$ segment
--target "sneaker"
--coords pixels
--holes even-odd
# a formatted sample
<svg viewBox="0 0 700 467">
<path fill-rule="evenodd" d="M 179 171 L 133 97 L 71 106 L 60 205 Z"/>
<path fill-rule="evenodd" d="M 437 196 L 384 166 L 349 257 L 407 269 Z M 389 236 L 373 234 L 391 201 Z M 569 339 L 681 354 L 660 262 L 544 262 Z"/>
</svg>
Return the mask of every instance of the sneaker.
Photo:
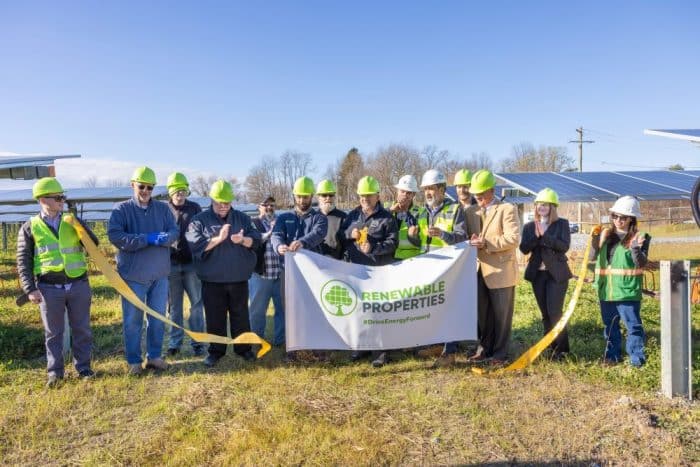
<svg viewBox="0 0 700 467">
<path fill-rule="evenodd" d="M 78 378 L 85 380 L 95 378 L 96 375 L 94 371 L 90 369 L 86 369 L 79 372 L 78 376 L 80 377 Z"/>
<path fill-rule="evenodd" d="M 203 363 L 206 367 L 210 368 L 214 367 L 217 364 L 221 357 L 210 354 L 204 359 Z"/>
<path fill-rule="evenodd" d="M 168 368 L 168 364 L 161 358 L 156 358 L 154 359 L 147 359 L 146 363 L 145 368 L 150 369 L 158 370 L 160 371 L 165 370 Z"/>
<path fill-rule="evenodd" d="M 371 363 L 373 367 L 378 368 L 384 366 L 388 361 L 387 353 L 385 352 L 381 352 Z"/>
<path fill-rule="evenodd" d="M 49 374 L 47 378 L 46 387 L 49 388 L 54 388 L 58 386 L 62 380 L 63 378 L 60 376 L 53 374 Z"/>
<path fill-rule="evenodd" d="M 169 348 L 167 351 L 167 355 L 171 357 L 173 357 L 180 353 L 180 349 L 178 348 Z"/>
<path fill-rule="evenodd" d="M 438 357 L 442 354 L 444 345 L 433 345 L 417 350 L 415 353 L 416 356 L 420 358 L 433 358 Z"/>
<path fill-rule="evenodd" d="M 353 351 L 351 354 L 351 358 L 350 356 L 351 361 L 355 362 L 368 357 L 371 355 L 371 351 Z"/>
<path fill-rule="evenodd" d="M 203 356 L 205 352 L 205 349 L 202 347 L 194 347 L 193 350 L 193 354 L 198 357 Z"/>
<path fill-rule="evenodd" d="M 441 368 L 450 367 L 454 365 L 455 361 L 455 354 L 451 353 L 452 354 L 444 354 L 444 353 L 438 357 L 433 363 L 431 368 Z"/>
<path fill-rule="evenodd" d="M 143 368 L 141 363 L 135 363 L 133 364 L 129 364 L 128 374 L 131 376 L 138 376 L 142 374 L 143 372 Z"/>
<path fill-rule="evenodd" d="M 239 355 L 247 362 L 251 362 L 256 360 L 256 355 L 250 350 L 244 353 L 245 354 Z"/>
</svg>

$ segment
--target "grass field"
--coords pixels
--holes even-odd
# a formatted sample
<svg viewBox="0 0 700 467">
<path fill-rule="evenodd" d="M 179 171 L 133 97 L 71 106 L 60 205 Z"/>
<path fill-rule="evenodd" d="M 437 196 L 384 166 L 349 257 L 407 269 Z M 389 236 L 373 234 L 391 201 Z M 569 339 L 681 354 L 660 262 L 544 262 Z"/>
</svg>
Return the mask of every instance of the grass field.
<svg viewBox="0 0 700 467">
<path fill-rule="evenodd" d="M 570 325 L 572 356 L 567 362 L 538 361 L 524 372 L 498 377 L 479 376 L 470 371 L 463 354 L 453 369 L 430 370 L 429 362 L 395 352 L 392 364 L 375 370 L 366 363 L 348 363 L 346 353 L 334 352 L 332 362 L 285 366 L 279 347 L 252 365 L 229 354 L 214 370 L 208 370 L 187 351 L 165 372 L 137 378 L 127 377 L 121 342 L 121 311 L 118 297 L 99 274 L 90 278 L 95 294 L 92 313 L 97 380 L 79 381 L 69 365 L 66 382 L 55 390 L 46 389 L 43 332 L 37 308 L 29 305 L 17 310 L 13 298 L 19 293 L 16 278 L 9 274 L 15 259 L 8 254 L 1 259 L 0 309 L 0 460 L 10 465 L 125 464 L 133 465 L 254 464 L 374 465 L 379 464 L 553 464 L 691 465 L 700 463 L 700 407 L 697 403 L 660 397 L 659 331 L 659 302 L 645 297 L 642 312 L 647 334 L 648 364 L 638 371 L 625 364 L 606 368 L 599 363 L 604 347 L 598 307 L 591 285 L 586 286 Z M 517 290 L 512 353 L 516 356 L 539 339 L 542 332 L 539 313 L 527 283 L 522 281 Z M 700 313 L 696 305 L 693 316 L 693 362 L 695 398 L 700 397 Z M 696 251 L 683 244 L 678 253 Z M 660 248 L 651 251 L 659 260 Z"/>
</svg>

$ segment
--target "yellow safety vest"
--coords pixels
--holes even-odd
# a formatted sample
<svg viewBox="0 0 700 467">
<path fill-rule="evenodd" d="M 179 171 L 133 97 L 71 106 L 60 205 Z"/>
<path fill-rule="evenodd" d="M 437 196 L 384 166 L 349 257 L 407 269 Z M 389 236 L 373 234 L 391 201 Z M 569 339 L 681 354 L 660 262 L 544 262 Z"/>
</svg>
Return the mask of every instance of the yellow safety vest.
<svg viewBox="0 0 700 467">
<path fill-rule="evenodd" d="M 59 225 L 58 239 L 51 229 L 38 215 L 31 218 L 31 229 L 35 244 L 34 264 L 33 271 L 36 276 L 54 272 L 65 271 L 66 275 L 71 278 L 79 277 L 87 271 L 87 260 L 75 229 L 65 221 L 66 214 L 64 214 Z"/>
<path fill-rule="evenodd" d="M 454 220 L 460 207 L 460 203 L 451 202 L 445 198 L 442 208 L 435 214 L 432 226 L 437 227 L 446 232 L 453 232 Z M 418 221 L 419 233 L 421 244 L 420 248 L 422 253 L 426 252 L 428 248 L 427 240 L 429 238 L 427 234 L 429 226 L 429 213 L 426 207 L 421 207 L 417 219 Z M 431 237 L 430 248 L 440 248 L 448 245 L 445 241 L 438 237 Z"/>
<path fill-rule="evenodd" d="M 413 245 L 408 238 L 408 226 L 406 222 L 401 222 L 401 224 L 398 233 L 398 245 L 394 255 L 395 259 L 407 259 L 421 254 L 421 250 L 420 247 Z M 420 209 L 416 206 L 412 205 L 409 209 L 409 214 L 417 218 Z"/>
</svg>

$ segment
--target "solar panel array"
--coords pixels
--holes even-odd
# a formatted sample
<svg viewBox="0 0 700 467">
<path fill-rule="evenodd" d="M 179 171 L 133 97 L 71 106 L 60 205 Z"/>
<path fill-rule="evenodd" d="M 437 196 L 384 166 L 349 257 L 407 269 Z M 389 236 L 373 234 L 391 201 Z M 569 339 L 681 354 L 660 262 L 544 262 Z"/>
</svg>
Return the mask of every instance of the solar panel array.
<svg viewBox="0 0 700 467">
<path fill-rule="evenodd" d="M 561 173 L 551 172 L 529 173 L 500 173 L 496 174 L 499 179 L 533 196 L 544 188 L 550 188 L 557 192 L 561 201 L 613 201 L 624 195 L 633 195 L 642 200 L 656 200 L 689 199 L 692 186 L 700 175 L 700 171 L 695 170 L 687 171 L 646 171 L 596 172 L 567 172 Z"/>
</svg>

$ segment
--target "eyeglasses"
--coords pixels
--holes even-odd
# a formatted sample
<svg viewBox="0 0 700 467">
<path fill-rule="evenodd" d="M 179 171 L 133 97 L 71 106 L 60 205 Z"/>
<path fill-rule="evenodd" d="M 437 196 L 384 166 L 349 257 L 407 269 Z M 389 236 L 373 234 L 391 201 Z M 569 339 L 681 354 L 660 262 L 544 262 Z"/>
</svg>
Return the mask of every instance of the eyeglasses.
<svg viewBox="0 0 700 467">
<path fill-rule="evenodd" d="M 174 191 L 173 195 L 183 196 L 187 196 L 190 194 L 189 190 L 179 190 L 175 192 Z M 153 187 L 151 187 L 149 191 L 153 189 Z"/>
<path fill-rule="evenodd" d="M 67 199 L 65 195 L 55 195 L 53 196 L 45 196 L 44 198 L 52 199 L 55 201 L 59 202 L 63 202 Z"/>
<path fill-rule="evenodd" d="M 612 214 L 611 217 L 614 220 L 626 221 L 631 218 L 628 216 L 620 215 L 616 214 Z"/>
<path fill-rule="evenodd" d="M 146 190 L 149 191 L 153 191 L 154 187 L 155 186 L 149 185 L 139 184 L 137 186 L 140 191 Z"/>
</svg>

